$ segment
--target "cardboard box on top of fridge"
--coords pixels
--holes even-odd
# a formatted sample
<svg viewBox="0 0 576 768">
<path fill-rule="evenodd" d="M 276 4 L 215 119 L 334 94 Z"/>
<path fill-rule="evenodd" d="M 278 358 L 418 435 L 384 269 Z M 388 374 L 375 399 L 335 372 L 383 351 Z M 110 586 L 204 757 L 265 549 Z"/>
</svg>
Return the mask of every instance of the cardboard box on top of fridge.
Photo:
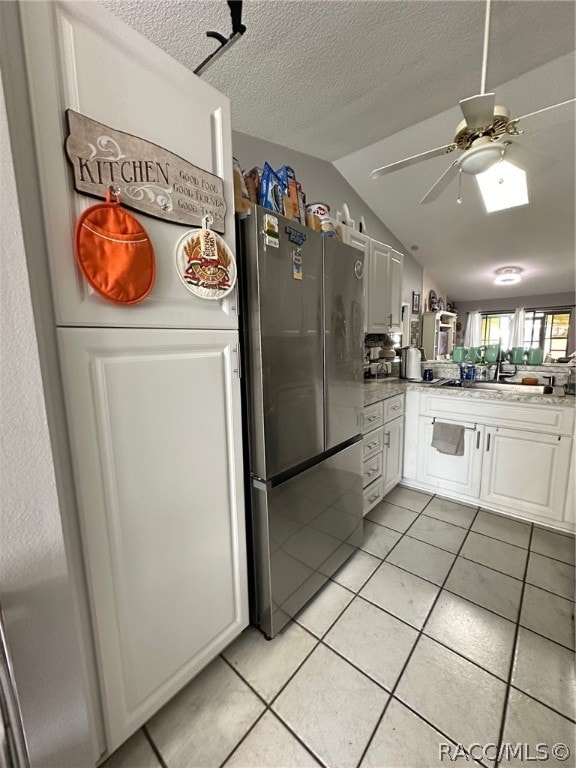
<svg viewBox="0 0 576 768">
<path fill-rule="evenodd" d="M 259 192 L 258 201 L 261 206 L 278 214 L 284 215 L 283 197 L 285 193 L 283 183 L 269 164 L 265 162 L 263 168 L 261 182 L 261 186 Z"/>
<path fill-rule="evenodd" d="M 305 223 L 305 213 L 303 205 L 301 205 L 301 196 L 302 198 L 301 188 L 296 179 L 295 171 L 289 166 L 285 165 L 275 171 L 285 188 L 285 193 L 292 201 L 292 218 L 303 224 Z"/>
</svg>

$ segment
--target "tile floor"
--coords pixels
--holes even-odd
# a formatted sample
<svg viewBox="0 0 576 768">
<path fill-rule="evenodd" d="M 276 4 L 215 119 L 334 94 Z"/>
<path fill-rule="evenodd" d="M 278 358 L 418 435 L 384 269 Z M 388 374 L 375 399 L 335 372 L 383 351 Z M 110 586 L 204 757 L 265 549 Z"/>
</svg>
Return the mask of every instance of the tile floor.
<svg viewBox="0 0 576 768">
<path fill-rule="evenodd" d="M 533 765 L 537 743 L 565 743 L 572 754 L 564 762 L 551 757 L 544 766 L 575 766 L 574 577 L 574 538 L 398 486 L 366 518 L 364 545 L 286 629 L 270 643 L 251 627 L 105 763 L 105 768 L 254 768 L 326 766 L 330 768 L 410 768 L 471 763 L 454 751 L 440 759 L 439 745 L 528 744 L 523 758 L 509 754 L 494 763 L 492 749 L 484 756 L 473 750 L 485 767 Z"/>
</svg>

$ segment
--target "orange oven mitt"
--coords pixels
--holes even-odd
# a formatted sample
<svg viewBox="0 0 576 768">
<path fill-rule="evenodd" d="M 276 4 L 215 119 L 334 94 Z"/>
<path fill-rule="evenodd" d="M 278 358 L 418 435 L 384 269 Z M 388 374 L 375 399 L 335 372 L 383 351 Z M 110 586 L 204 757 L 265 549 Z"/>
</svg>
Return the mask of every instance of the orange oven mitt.
<svg viewBox="0 0 576 768">
<path fill-rule="evenodd" d="M 155 260 L 153 247 L 148 235 L 140 223 L 119 204 L 119 196 L 115 195 L 115 201 L 111 202 L 111 196 L 108 190 L 106 202 L 95 205 L 84 211 L 78 220 L 75 234 L 76 260 L 86 280 L 104 298 L 115 303 L 130 305 L 142 301 L 151 291 L 155 277 Z"/>
</svg>

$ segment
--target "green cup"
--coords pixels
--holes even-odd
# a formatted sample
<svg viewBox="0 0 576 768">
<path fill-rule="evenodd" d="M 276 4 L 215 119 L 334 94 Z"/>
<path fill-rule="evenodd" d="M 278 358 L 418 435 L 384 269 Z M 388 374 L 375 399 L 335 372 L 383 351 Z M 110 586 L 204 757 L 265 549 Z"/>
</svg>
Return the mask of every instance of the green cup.
<svg viewBox="0 0 576 768">
<path fill-rule="evenodd" d="M 468 353 L 467 358 L 470 363 L 476 363 L 481 361 L 485 347 L 479 346 L 477 347 L 470 347 Z"/>
<path fill-rule="evenodd" d="M 527 364 L 532 365 L 540 365 L 543 363 L 544 355 L 544 350 L 541 348 L 533 348 L 528 350 L 527 357 Z"/>
<path fill-rule="evenodd" d="M 499 345 L 497 344 L 486 345 L 485 354 L 485 358 L 486 362 L 491 364 L 497 362 L 499 350 Z"/>
<path fill-rule="evenodd" d="M 510 363 L 517 365 L 522 365 L 525 361 L 525 352 L 523 347 L 515 347 L 510 350 L 509 359 Z"/>
<path fill-rule="evenodd" d="M 453 362 L 458 363 L 462 363 L 466 358 L 468 352 L 468 348 L 462 346 L 458 346 L 453 348 L 452 354 L 452 358 Z"/>
</svg>

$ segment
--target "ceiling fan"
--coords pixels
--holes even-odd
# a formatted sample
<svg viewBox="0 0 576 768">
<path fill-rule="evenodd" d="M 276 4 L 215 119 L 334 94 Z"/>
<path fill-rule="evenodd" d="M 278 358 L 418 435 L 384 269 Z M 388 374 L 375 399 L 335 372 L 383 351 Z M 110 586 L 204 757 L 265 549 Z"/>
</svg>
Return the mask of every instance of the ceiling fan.
<svg viewBox="0 0 576 768">
<path fill-rule="evenodd" d="M 456 176 L 464 172 L 475 175 L 486 170 L 505 157 L 513 154 L 511 137 L 520 135 L 523 131 L 518 130 L 518 123 L 534 116 L 576 102 L 573 98 L 512 119 L 507 108 L 496 104 L 495 93 L 485 93 L 491 0 L 487 0 L 484 30 L 483 56 L 480 94 L 462 100 L 458 103 L 465 119 L 459 123 L 452 143 L 421 153 L 376 169 L 371 172 L 371 177 L 376 178 L 431 158 L 448 154 L 458 149 L 463 152 L 444 172 L 422 199 L 420 203 L 429 203 L 436 199 Z"/>
</svg>

